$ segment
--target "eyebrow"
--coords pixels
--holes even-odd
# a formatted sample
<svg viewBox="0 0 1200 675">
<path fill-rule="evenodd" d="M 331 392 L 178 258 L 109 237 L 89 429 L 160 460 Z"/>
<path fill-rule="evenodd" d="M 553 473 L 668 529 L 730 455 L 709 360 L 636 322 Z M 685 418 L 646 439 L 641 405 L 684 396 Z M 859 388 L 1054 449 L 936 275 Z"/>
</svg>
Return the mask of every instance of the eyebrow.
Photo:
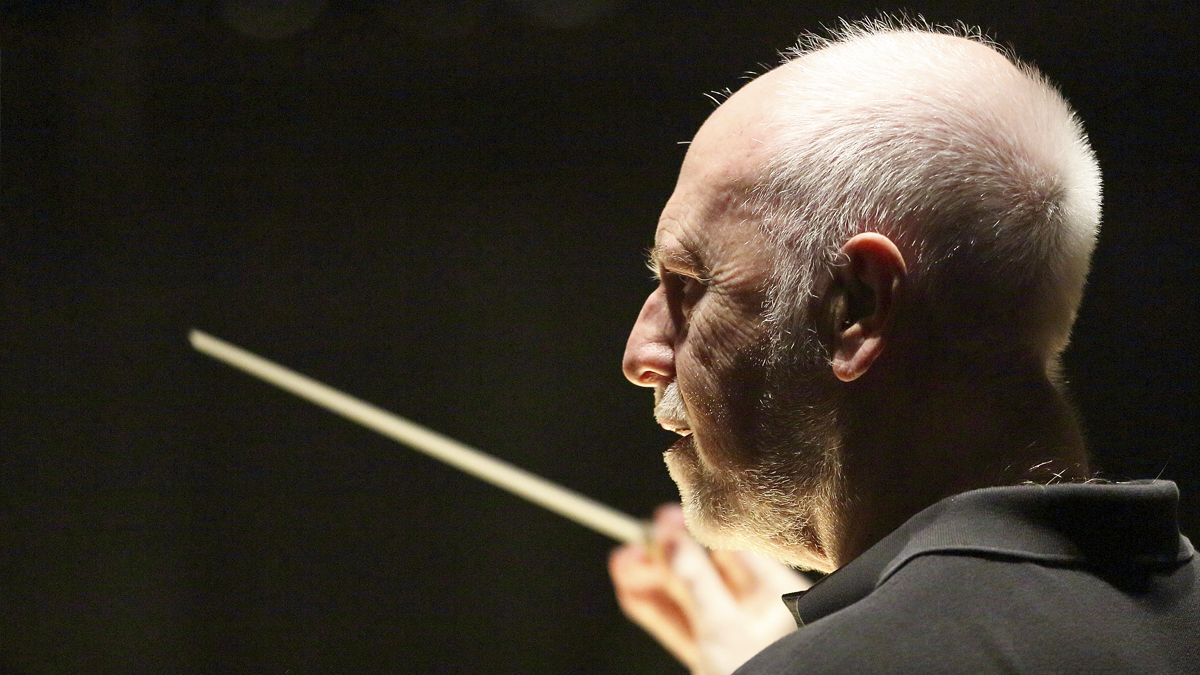
<svg viewBox="0 0 1200 675">
<path fill-rule="evenodd" d="M 647 249 L 646 256 L 647 265 L 658 279 L 663 269 L 680 269 L 703 275 L 705 274 L 704 267 L 690 251 L 668 248 L 656 245 Z"/>
</svg>

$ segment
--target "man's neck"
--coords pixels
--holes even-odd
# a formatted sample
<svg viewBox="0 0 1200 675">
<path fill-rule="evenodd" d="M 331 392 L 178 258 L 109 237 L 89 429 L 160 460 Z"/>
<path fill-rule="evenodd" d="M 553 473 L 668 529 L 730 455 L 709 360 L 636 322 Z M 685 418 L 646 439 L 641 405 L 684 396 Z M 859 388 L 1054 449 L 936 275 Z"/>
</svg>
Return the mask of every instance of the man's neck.
<svg viewBox="0 0 1200 675">
<path fill-rule="evenodd" d="M 959 376 L 926 366 L 894 370 L 855 391 L 844 441 L 845 498 L 830 553 L 838 566 L 850 561 L 920 511 L 947 496 L 974 489 L 993 486 L 1080 480 L 1090 477 L 1086 453 L 1077 417 L 1060 389 L 1042 367 L 990 366 L 991 374 L 958 369 Z"/>
</svg>

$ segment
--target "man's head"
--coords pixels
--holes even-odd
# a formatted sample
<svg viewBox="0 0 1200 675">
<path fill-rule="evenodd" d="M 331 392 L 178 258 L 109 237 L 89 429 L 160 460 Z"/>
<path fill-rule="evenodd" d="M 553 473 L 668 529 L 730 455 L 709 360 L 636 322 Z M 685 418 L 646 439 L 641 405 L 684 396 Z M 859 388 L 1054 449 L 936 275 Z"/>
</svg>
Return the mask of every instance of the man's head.
<svg viewBox="0 0 1200 675">
<path fill-rule="evenodd" d="M 859 25 L 835 39 L 796 53 L 789 62 L 750 83 L 718 108 L 696 135 L 658 228 L 652 262 L 661 280 L 630 334 L 624 366 L 631 381 L 656 388 L 656 416 L 663 425 L 686 434 L 666 455 L 694 533 L 709 545 L 758 549 L 795 564 L 828 569 L 830 540 L 846 525 L 838 521 L 849 492 L 843 467 L 846 410 L 888 363 L 944 358 L 962 369 L 991 360 L 1033 363 L 1049 378 L 1065 345 L 1080 297 L 1099 218 L 1099 174 L 1081 129 L 1063 98 L 1039 76 L 977 41 L 923 30 Z"/>
</svg>

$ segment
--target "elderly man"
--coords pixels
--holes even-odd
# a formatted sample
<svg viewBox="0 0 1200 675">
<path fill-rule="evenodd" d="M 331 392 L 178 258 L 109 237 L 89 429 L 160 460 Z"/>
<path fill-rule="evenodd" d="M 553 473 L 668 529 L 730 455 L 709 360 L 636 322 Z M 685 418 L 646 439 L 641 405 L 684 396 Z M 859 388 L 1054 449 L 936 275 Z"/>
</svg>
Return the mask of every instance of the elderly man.
<svg viewBox="0 0 1200 675">
<path fill-rule="evenodd" d="M 664 455 L 682 498 L 682 511 L 660 511 L 653 545 L 616 550 L 609 564 L 621 607 L 696 673 L 729 673 L 766 643 L 789 631 L 767 607 L 806 584 L 791 571 L 743 554 L 703 551 L 682 529 L 713 549 L 749 550 L 791 566 L 829 574 L 809 591 L 787 596 L 799 629 L 765 649 L 739 672 L 1083 672 L 1200 673 L 1200 580 L 1191 545 L 1175 525 L 1176 488 L 1172 483 L 1105 484 L 1092 478 L 1078 421 L 1064 394 L 1058 369 L 1083 288 L 1100 218 L 1100 175 L 1082 128 L 1064 98 L 1032 68 L 1015 63 L 978 38 L 892 24 L 861 24 L 796 52 L 786 64 L 754 80 L 718 108 L 695 136 L 657 230 L 650 260 L 659 280 L 631 331 L 623 366 L 630 381 L 655 390 L 657 422 L 683 436 Z"/>
</svg>

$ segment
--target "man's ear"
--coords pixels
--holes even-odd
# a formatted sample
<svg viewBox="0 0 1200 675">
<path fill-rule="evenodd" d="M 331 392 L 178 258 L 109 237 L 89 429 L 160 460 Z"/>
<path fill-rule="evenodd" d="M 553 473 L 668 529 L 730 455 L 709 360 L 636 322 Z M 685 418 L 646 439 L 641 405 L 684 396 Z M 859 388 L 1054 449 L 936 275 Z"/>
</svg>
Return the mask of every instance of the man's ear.
<svg viewBox="0 0 1200 675">
<path fill-rule="evenodd" d="M 888 329 L 894 321 L 903 280 L 907 272 L 903 256 L 891 240 L 879 233 L 863 233 L 852 238 L 840 249 L 845 263 L 835 271 L 834 291 L 839 294 L 834 315 L 832 368 L 835 375 L 844 382 L 855 380 L 866 372 L 882 353 L 888 338 Z"/>
</svg>

